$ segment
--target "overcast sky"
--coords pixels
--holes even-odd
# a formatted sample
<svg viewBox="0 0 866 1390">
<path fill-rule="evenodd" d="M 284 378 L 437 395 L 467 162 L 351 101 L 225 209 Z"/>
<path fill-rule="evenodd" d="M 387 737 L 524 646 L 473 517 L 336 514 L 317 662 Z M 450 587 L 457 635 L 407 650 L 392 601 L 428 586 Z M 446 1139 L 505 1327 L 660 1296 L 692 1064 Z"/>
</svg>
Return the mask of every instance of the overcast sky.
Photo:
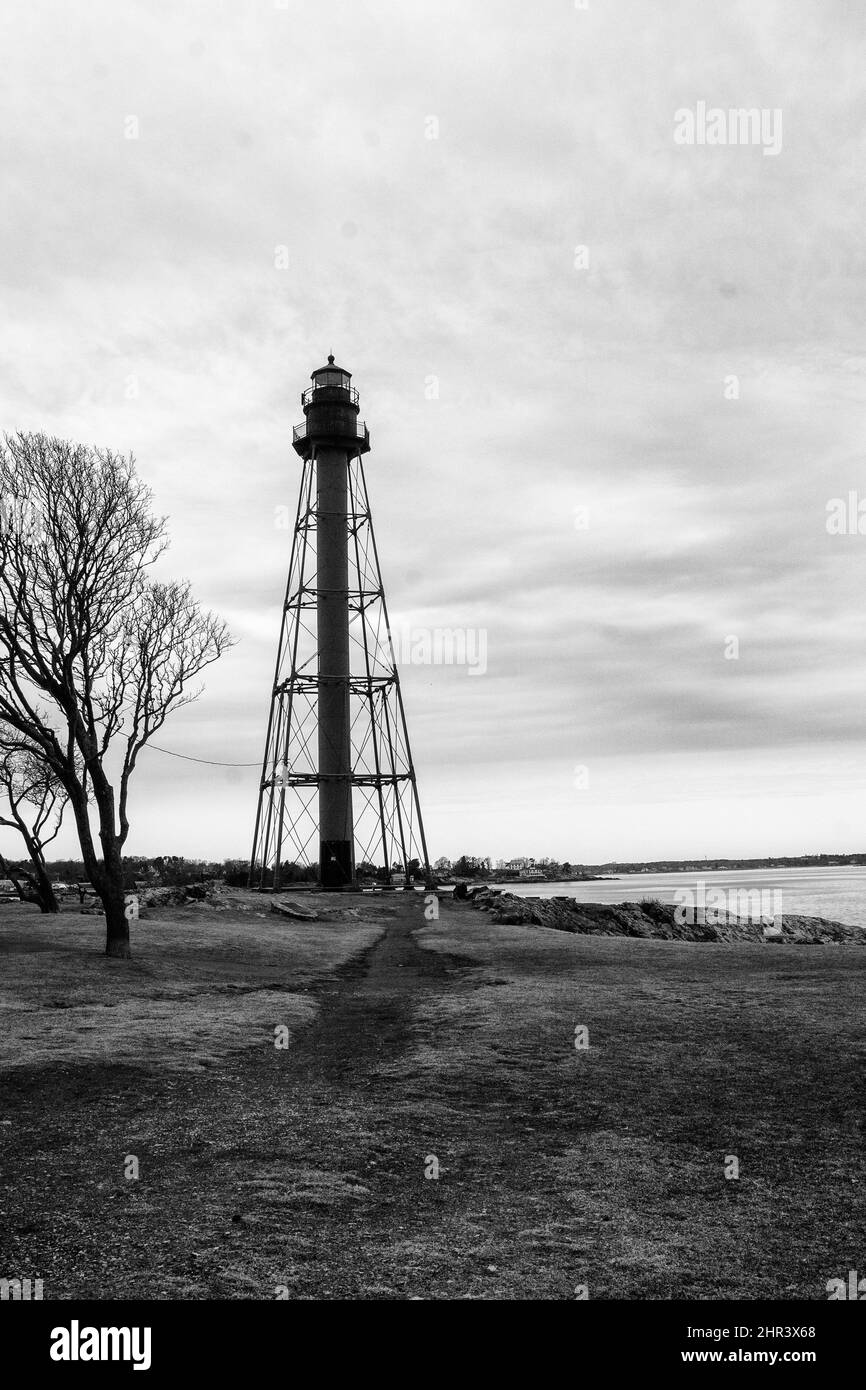
<svg viewBox="0 0 866 1390">
<path fill-rule="evenodd" d="M 192 577 L 199 599 L 226 617 L 238 643 L 208 674 L 202 700 L 167 723 L 158 743 L 192 757 L 252 763 L 261 757 L 290 540 L 277 509 L 295 504 L 300 464 L 289 443 L 302 389 L 329 352 L 354 373 L 373 442 L 367 472 L 392 623 L 397 629 L 464 629 L 486 635 L 486 668 L 405 664 L 401 674 L 431 854 L 551 855 L 576 861 L 862 849 L 866 806 L 866 536 L 828 534 L 828 501 L 866 492 L 863 341 L 866 10 L 845 0 L 590 0 L 586 10 L 567 0 L 276 1 L 4 0 L 0 16 L 3 215 L 0 219 L 0 426 L 43 430 L 134 454 L 173 536 L 163 573 Z M 140 761 L 128 851 L 221 857 L 250 852 L 257 771 L 210 768 L 150 752 Z M 781 146 L 677 144 L 675 113 L 701 104 L 781 112 Z M 71 817 L 58 848 L 75 852 Z"/>
</svg>

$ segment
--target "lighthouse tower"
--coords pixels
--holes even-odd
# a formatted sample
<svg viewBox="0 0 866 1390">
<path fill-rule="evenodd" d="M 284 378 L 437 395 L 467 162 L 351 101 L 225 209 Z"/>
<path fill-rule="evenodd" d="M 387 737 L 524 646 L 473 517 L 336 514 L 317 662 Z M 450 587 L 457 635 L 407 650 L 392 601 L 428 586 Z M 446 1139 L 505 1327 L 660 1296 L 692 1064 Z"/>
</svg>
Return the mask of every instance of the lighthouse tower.
<svg viewBox="0 0 866 1390">
<path fill-rule="evenodd" d="M 293 430 L 293 445 L 303 462 L 250 863 L 250 887 L 280 889 L 287 866 L 318 864 L 319 883 L 332 889 L 354 886 L 359 868 L 388 885 L 395 874 L 429 873 L 427 850 L 362 461 L 370 449 L 369 430 L 359 418 L 359 398 L 348 371 L 336 365 L 332 354 L 325 365 L 312 373 L 312 385 L 300 396 L 305 420 Z"/>
</svg>

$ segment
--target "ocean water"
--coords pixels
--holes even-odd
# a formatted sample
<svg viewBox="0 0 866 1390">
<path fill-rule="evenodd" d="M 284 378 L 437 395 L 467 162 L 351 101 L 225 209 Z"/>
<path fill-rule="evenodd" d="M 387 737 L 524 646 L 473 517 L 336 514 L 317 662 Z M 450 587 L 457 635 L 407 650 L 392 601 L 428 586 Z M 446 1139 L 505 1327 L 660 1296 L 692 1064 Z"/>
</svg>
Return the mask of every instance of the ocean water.
<svg viewBox="0 0 866 1390">
<path fill-rule="evenodd" d="M 580 901 L 610 903 L 656 898 L 665 903 L 683 902 L 676 891 L 689 890 L 697 896 L 699 879 L 707 892 L 711 889 L 731 895 L 729 910 L 737 912 L 735 894 L 756 889 L 765 893 L 764 901 L 772 912 L 821 917 L 851 925 L 866 927 L 866 866 L 844 867 L 708 871 L 704 873 L 642 873 L 623 875 L 608 881 L 519 884 L 504 882 L 493 885 L 520 896 L 568 896 Z"/>
</svg>

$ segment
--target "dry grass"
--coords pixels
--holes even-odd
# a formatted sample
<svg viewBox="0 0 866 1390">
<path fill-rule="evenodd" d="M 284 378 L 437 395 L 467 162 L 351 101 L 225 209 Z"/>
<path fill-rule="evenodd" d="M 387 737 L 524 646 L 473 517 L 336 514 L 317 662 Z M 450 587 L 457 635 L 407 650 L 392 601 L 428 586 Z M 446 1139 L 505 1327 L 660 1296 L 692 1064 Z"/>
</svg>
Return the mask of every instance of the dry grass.
<svg viewBox="0 0 866 1390">
<path fill-rule="evenodd" d="M 860 1158 L 862 1139 L 861 1083 L 866 1037 L 862 1006 L 866 967 L 858 948 L 689 944 L 580 937 L 492 924 L 481 915 L 459 934 L 460 951 L 481 967 L 476 990 L 425 1002 L 416 1020 L 419 1043 L 389 1070 L 419 1095 L 436 1084 L 441 1129 L 470 1095 L 485 1115 L 470 1142 L 451 1146 L 448 1160 L 455 1175 L 478 1163 L 479 1148 L 489 1144 L 488 1169 L 516 1167 L 509 1145 L 522 1149 L 533 1174 L 531 1205 L 545 1217 L 495 1244 L 498 1264 L 511 1272 L 509 1292 L 517 1297 L 531 1256 L 536 1287 L 575 1255 L 597 1297 L 823 1297 L 826 1280 L 856 1264 L 866 1215 Z M 424 936 L 427 949 L 454 950 L 457 921 L 447 917 Z M 588 1027 L 589 1050 L 574 1049 L 574 1025 Z M 739 1157 L 740 1179 L 725 1179 L 726 1156 Z"/>
<path fill-rule="evenodd" d="M 181 1070 L 208 1066 L 225 1053 L 244 1048 L 274 1048 L 274 1026 L 287 1025 L 289 1033 L 310 1021 L 316 1010 L 308 991 L 351 956 L 368 948 L 382 932 L 382 923 L 359 923 L 356 917 L 313 923 L 292 922 L 262 911 L 262 898 L 239 892 L 231 896 L 231 908 L 219 913 L 196 907 L 145 918 L 133 926 L 133 962 L 108 961 L 102 953 L 103 919 L 70 911 L 50 920 L 29 907 L 0 907 L 0 1004 L 5 1022 L 0 1037 L 0 1069 L 47 1066 L 63 1062 L 125 1064 L 151 1069 Z"/>
</svg>

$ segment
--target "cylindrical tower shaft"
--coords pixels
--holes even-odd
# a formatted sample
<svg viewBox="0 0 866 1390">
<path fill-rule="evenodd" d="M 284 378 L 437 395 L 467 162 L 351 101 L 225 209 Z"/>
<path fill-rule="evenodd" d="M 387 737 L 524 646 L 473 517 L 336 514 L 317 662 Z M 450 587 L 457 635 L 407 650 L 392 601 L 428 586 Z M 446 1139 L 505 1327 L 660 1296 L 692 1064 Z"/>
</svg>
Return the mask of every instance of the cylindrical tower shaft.
<svg viewBox="0 0 866 1390">
<path fill-rule="evenodd" d="M 350 705 L 349 576 L 347 493 L 349 455 L 345 449 L 320 444 L 316 450 L 317 500 L 317 562 L 318 722 L 320 867 L 322 886 L 337 887 L 354 881 Z"/>
</svg>

